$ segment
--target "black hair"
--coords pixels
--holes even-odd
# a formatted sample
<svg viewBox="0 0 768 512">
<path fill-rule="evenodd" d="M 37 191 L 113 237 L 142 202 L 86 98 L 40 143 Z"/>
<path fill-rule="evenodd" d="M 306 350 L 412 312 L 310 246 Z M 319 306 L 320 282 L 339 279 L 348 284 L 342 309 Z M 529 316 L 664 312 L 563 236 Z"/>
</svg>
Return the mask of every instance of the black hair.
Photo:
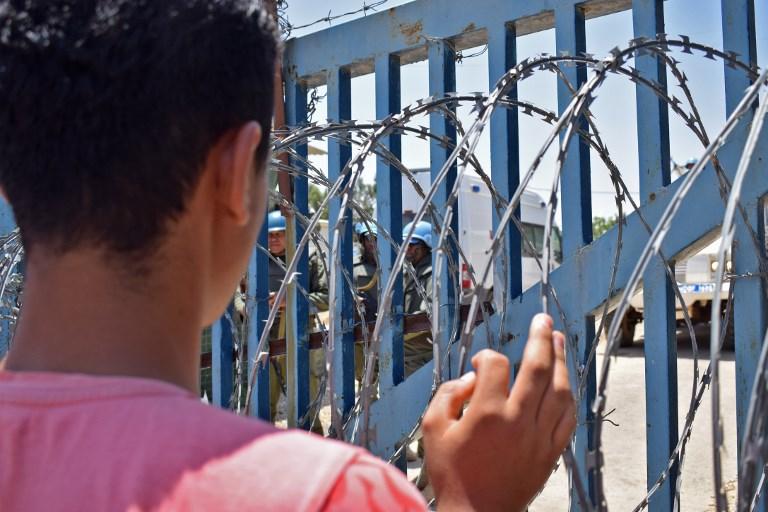
<svg viewBox="0 0 768 512">
<path fill-rule="evenodd" d="M 263 137 L 256 159 L 262 165 L 268 154 L 274 90 L 274 67 L 279 45 L 274 25 L 251 0 L 0 0 L 0 183 L 11 204 L 28 252 L 39 244 L 61 252 L 88 245 L 103 248 L 114 254 L 135 256 L 152 251 L 161 240 L 169 223 L 184 211 L 187 198 L 196 185 L 209 150 L 223 134 L 253 119 L 262 125 Z"/>
</svg>

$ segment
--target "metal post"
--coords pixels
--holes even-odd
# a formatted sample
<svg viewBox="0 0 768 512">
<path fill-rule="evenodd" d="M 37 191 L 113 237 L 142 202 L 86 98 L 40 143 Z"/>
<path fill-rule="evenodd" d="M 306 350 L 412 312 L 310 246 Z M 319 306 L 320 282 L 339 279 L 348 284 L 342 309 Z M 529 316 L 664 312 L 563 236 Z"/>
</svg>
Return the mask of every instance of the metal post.
<svg viewBox="0 0 768 512">
<path fill-rule="evenodd" d="M 732 280 L 734 302 L 734 323 L 736 378 L 736 405 L 739 470 L 741 463 L 741 448 L 746 419 L 764 335 L 768 322 L 765 277 Z M 763 202 L 746 196 L 742 201 L 747 207 L 748 227 L 741 216 L 737 214 L 732 255 L 733 270 L 736 275 L 751 273 L 761 276 L 760 258 L 756 252 L 750 229 L 757 234 L 760 253 L 765 257 L 765 232 L 763 218 Z M 753 0 L 722 0 L 723 47 L 740 55 L 741 60 L 755 66 L 756 60 L 755 10 Z M 730 116 L 750 82 L 745 73 L 724 65 L 726 114 Z M 745 117 L 720 153 L 724 168 L 731 174 L 736 170 L 749 126 L 749 117 Z M 747 176 L 743 187 L 744 191 L 751 190 L 750 183 L 758 173 L 755 169 Z M 765 498 L 767 489 L 763 489 L 762 497 L 757 509 L 764 511 L 768 510 L 768 503 Z"/>
<path fill-rule="evenodd" d="M 382 397 L 404 380 L 403 337 L 403 283 L 399 275 L 391 296 L 391 312 L 379 311 L 379 315 L 387 315 L 382 319 L 381 340 L 379 351 L 379 376 Z M 377 223 L 399 243 L 402 230 L 402 178 L 398 169 L 383 159 L 377 159 L 376 167 L 377 199 Z M 382 55 L 375 60 L 376 114 L 377 119 L 383 119 L 401 110 L 400 71 L 400 58 L 394 55 Z M 380 280 L 382 286 L 389 281 L 397 252 L 384 236 L 377 237 Z M 401 143 L 399 135 L 392 135 L 382 140 L 382 144 L 397 158 L 401 158 Z M 395 461 L 396 466 L 404 472 L 407 468 L 406 458 L 404 454 Z"/>
<path fill-rule="evenodd" d="M 331 254 L 329 259 L 331 276 L 335 276 L 336 299 L 329 306 L 332 310 L 331 320 L 333 324 L 329 346 L 333 346 L 332 380 L 333 392 L 332 400 L 336 409 L 343 417 L 353 408 L 355 399 L 354 378 L 354 307 L 350 291 L 341 269 L 336 267 L 338 263 L 352 275 L 353 230 L 351 209 L 342 213 L 344 218 L 338 248 L 340 255 Z M 328 117 L 335 121 L 342 121 L 351 119 L 351 81 L 349 71 L 340 67 L 329 73 L 327 84 L 328 104 Z M 337 181 L 351 157 L 351 146 L 337 140 L 330 140 L 328 144 L 328 165 L 329 179 L 332 183 Z M 330 203 L 329 229 L 334 230 L 340 215 L 341 198 L 333 198 Z M 333 245 L 335 233 L 329 232 L 330 241 Z"/>
<path fill-rule="evenodd" d="M 649 490 L 667 467 L 669 458 L 678 440 L 677 356 L 675 326 L 675 305 L 672 285 L 666 272 L 665 264 L 658 258 L 649 265 L 643 276 L 643 290 L 645 329 L 645 356 L 647 485 Z M 668 111 L 667 105 L 645 86 L 636 85 L 639 165 L 641 202 L 648 203 L 660 188 L 670 183 L 670 161 Z M 651 37 L 664 32 L 663 0 L 633 0 L 634 37 Z M 670 476 L 650 500 L 649 507 L 650 511 L 664 511 L 673 509 L 678 474 L 675 467 Z M 637 56 L 636 67 L 643 76 L 660 84 L 666 91 L 666 68 L 661 60 L 653 56 Z"/>
<path fill-rule="evenodd" d="M 588 145 L 578 137 L 571 142 L 565 158 L 561 180 L 562 188 L 563 232 L 563 259 L 573 256 L 592 239 L 590 162 Z M 581 480 L 590 489 L 591 499 L 595 500 L 593 469 L 586 464 L 593 460 L 592 453 L 594 449 L 593 434 L 593 413 L 591 408 L 595 393 L 595 361 L 587 369 L 585 365 L 595 333 L 593 316 L 586 315 L 571 319 L 566 331 L 577 342 L 577 354 L 567 350 L 572 389 L 577 389 L 580 376 L 585 372 L 588 376 L 587 385 L 577 412 L 578 425 L 573 443 L 573 451 L 580 464 Z M 586 50 L 584 14 L 580 9 L 568 3 L 557 8 L 555 12 L 556 34 L 557 53 L 565 52 L 573 56 Z M 576 89 L 586 81 L 586 67 L 565 67 L 564 74 Z M 558 81 L 558 105 L 561 112 L 570 104 L 572 95 L 566 84 Z M 573 488 L 571 494 L 571 510 L 580 511 L 581 506 Z"/>
<path fill-rule="evenodd" d="M 403 354 L 403 295 L 402 280 L 398 279 L 393 290 L 391 301 L 392 307 L 391 316 L 385 317 L 382 321 L 380 355 L 379 359 L 380 377 L 380 384 L 383 394 L 402 382 L 404 377 Z M 399 243 L 402 230 L 402 178 L 398 169 L 383 159 L 378 159 L 376 166 L 377 202 L 377 220 L 382 228 L 391 234 L 395 241 Z M 394 55 L 382 55 L 375 60 L 376 116 L 380 120 L 401 110 L 400 85 L 400 59 Z M 378 238 L 378 252 L 381 285 L 388 282 L 397 253 L 384 236 Z M 399 135 L 391 135 L 381 142 L 398 159 L 401 155 L 401 143 Z M 379 315 L 389 313 L 380 311 Z"/>
<path fill-rule="evenodd" d="M 222 408 L 228 408 L 233 386 L 233 339 L 230 321 L 226 317 L 227 312 L 230 316 L 236 314 L 231 301 L 226 312 L 214 325 L 212 332 L 212 393 L 211 402 Z"/>
<path fill-rule="evenodd" d="M 5 235 L 10 233 L 16 226 L 12 210 L 10 204 L 0 198 L 0 235 Z M 10 326 L 10 321 L 5 319 L 0 321 L 0 359 L 3 358 L 10 348 L 11 337 Z"/>
<path fill-rule="evenodd" d="M 296 290 L 297 283 L 304 289 L 309 290 L 308 271 L 308 254 L 305 250 L 300 256 L 296 277 L 289 287 L 286 302 L 286 345 L 287 389 L 287 422 L 289 427 L 309 428 L 310 420 L 299 425 L 299 420 L 308 409 L 309 399 L 308 304 L 306 298 L 298 294 Z M 287 118 L 290 125 L 296 126 L 306 122 L 307 91 L 305 86 L 291 77 L 286 78 Z M 294 216 L 290 215 L 286 219 L 286 236 L 287 242 L 286 259 L 289 263 L 294 256 L 296 242 L 304 235 L 304 229 L 296 221 Z M 294 179 L 293 202 L 298 211 L 304 215 L 308 215 L 308 181 L 306 177 L 298 177 Z M 306 158 L 307 154 L 306 144 L 294 149 L 301 157 Z M 304 165 L 298 159 L 291 164 L 299 169 Z"/>
<path fill-rule="evenodd" d="M 248 358 L 247 370 L 249 377 L 256 371 L 255 388 L 251 396 L 250 410 L 252 414 L 269 421 L 275 419 L 270 417 L 270 363 L 268 359 L 260 363 L 257 362 L 258 355 L 257 350 L 259 340 L 269 315 L 269 258 L 262 250 L 254 249 L 249 265 L 246 303 L 248 334 L 247 350 Z M 258 244 L 265 248 L 268 248 L 268 227 L 265 221 L 258 238 Z"/>
<path fill-rule="evenodd" d="M 443 378 L 450 378 L 450 361 L 446 360 L 448 347 L 451 341 L 449 337 L 454 326 L 455 310 L 455 296 L 454 277 L 450 272 L 448 261 L 443 261 L 440 276 L 433 272 L 433 283 L 439 283 L 440 291 L 437 304 L 433 304 L 433 311 L 437 312 L 439 307 L 440 321 L 439 331 L 434 334 L 433 342 L 439 345 L 441 357 L 445 361 L 435 361 L 436 365 L 447 361 L 446 367 L 440 367 L 439 371 Z M 429 94 L 433 96 L 441 96 L 449 92 L 455 92 L 455 51 L 446 41 L 435 41 L 428 44 Z M 430 138 L 430 162 L 431 176 L 433 184 L 452 150 Z M 440 184 L 434 201 L 437 213 L 444 214 L 447 202 L 456 179 L 456 169 L 454 165 L 444 181 Z M 433 136 L 444 137 L 456 141 L 455 129 L 441 113 L 430 113 L 430 131 Z M 455 206 L 451 227 L 458 237 L 459 205 Z M 446 259 L 451 258 L 457 262 L 457 251 L 454 249 L 446 252 Z M 435 241 L 439 236 L 438 227 L 433 221 L 433 237 Z M 436 267 L 437 252 L 433 251 L 433 271 Z"/>
<path fill-rule="evenodd" d="M 490 123 L 491 137 L 491 176 L 494 184 L 507 201 L 511 198 L 519 185 L 519 127 L 517 110 L 502 108 L 493 113 Z M 497 308 L 503 307 L 499 303 L 501 291 L 506 289 L 506 301 L 509 302 L 522 293 L 522 268 L 521 235 L 516 227 L 511 222 L 507 229 L 503 256 L 494 261 L 494 288 L 497 298 Z M 516 34 L 513 24 L 500 24 L 489 29 L 488 40 L 489 88 L 494 88 L 498 80 L 516 64 Z M 494 232 L 498 229 L 499 215 L 493 207 L 492 214 Z M 513 87 L 507 95 L 510 100 L 517 100 L 517 88 Z M 515 215 L 520 218 L 519 206 Z"/>
</svg>

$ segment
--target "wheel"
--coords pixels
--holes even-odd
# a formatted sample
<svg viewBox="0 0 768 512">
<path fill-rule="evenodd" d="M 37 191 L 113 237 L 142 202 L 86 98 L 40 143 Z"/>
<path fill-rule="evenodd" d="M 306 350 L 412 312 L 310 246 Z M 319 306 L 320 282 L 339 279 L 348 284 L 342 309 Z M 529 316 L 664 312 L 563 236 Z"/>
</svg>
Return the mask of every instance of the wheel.
<svg viewBox="0 0 768 512">
<path fill-rule="evenodd" d="M 734 322 L 734 312 L 732 307 L 727 319 L 727 325 L 722 347 L 722 350 L 727 350 L 734 351 L 735 347 Z M 724 306 L 724 313 L 727 306 L 727 301 Z"/>
<path fill-rule="evenodd" d="M 630 309 L 622 320 L 621 324 L 620 347 L 630 347 L 633 345 L 635 330 L 638 321 L 635 315 L 636 313 L 634 309 L 630 307 Z"/>
<path fill-rule="evenodd" d="M 630 307 L 622 320 L 619 333 L 619 346 L 624 348 L 633 346 L 635 329 L 639 319 L 639 315 L 635 309 L 630 306 Z M 614 312 L 610 312 L 606 318 L 605 326 L 606 332 L 609 328 L 614 318 Z"/>
</svg>

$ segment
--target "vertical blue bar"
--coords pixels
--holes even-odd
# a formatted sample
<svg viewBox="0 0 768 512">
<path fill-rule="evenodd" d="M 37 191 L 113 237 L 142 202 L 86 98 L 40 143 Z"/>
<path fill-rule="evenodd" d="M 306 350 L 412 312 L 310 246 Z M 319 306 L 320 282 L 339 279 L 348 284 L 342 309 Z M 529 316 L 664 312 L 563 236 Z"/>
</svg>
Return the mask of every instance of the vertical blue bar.
<svg viewBox="0 0 768 512">
<path fill-rule="evenodd" d="M 228 408 L 233 386 L 233 373 L 232 369 L 233 355 L 233 344 L 232 327 L 229 321 L 224 314 L 216 323 L 219 327 L 212 330 L 212 403 L 222 408 Z M 227 308 L 227 312 L 230 316 L 235 314 L 231 301 Z"/>
<path fill-rule="evenodd" d="M 15 229 L 16 225 L 14 216 L 10 204 L 0 198 L 0 235 L 5 235 L 9 233 Z"/>
<path fill-rule="evenodd" d="M 392 295 L 392 315 L 385 317 L 382 321 L 380 354 L 379 361 L 381 396 L 404 380 L 403 345 L 403 296 L 402 279 L 397 279 Z M 396 242 L 401 242 L 402 224 L 402 178 L 398 168 L 379 157 L 376 169 L 377 199 L 377 219 L 382 230 L 388 232 Z M 400 73 L 400 64 L 399 57 L 392 55 L 383 55 L 376 58 L 375 71 L 376 118 L 381 120 L 401 110 Z M 397 253 L 385 236 L 378 236 L 378 251 L 381 289 L 388 282 Z M 397 159 L 401 157 L 401 144 L 400 135 L 392 135 L 381 141 Z"/>
<path fill-rule="evenodd" d="M 247 369 L 249 378 L 256 372 L 254 385 L 255 387 L 251 395 L 251 414 L 268 421 L 274 419 L 270 417 L 270 404 L 269 359 L 262 364 L 255 363 L 258 357 L 257 349 L 259 341 L 269 314 L 269 258 L 264 252 L 258 249 L 254 249 L 249 264 L 246 304 L 248 323 L 247 351 L 248 357 Z M 264 248 L 268 248 L 268 227 L 265 221 L 260 232 L 257 243 Z"/>
<path fill-rule="evenodd" d="M 6 235 L 15 229 L 16 225 L 12 210 L 9 204 L 0 198 L 0 235 Z M 10 347 L 10 343 L 11 339 L 10 334 L 10 324 L 9 320 L 0 320 L 0 358 L 4 357 Z"/>
<path fill-rule="evenodd" d="M 353 407 L 355 398 L 354 379 L 354 308 L 348 285 L 343 273 L 340 271 L 336 273 L 336 302 L 328 306 L 332 309 L 331 319 L 334 323 L 335 334 L 333 360 L 334 395 L 332 398 L 334 405 L 342 415 L 346 415 Z M 351 81 L 349 71 L 340 67 L 329 73 L 327 86 L 328 104 L 328 118 L 335 121 L 343 121 L 351 119 Z M 330 254 L 330 263 L 333 267 L 338 263 L 352 275 L 353 231 L 351 209 L 343 212 L 343 221 L 339 243 L 340 255 Z M 351 158 L 351 146 L 335 140 L 328 140 L 328 169 L 330 182 L 334 183 L 340 179 L 342 171 Z M 341 198 L 333 198 L 330 203 L 329 229 L 334 229 L 340 216 Z M 332 243 L 333 232 L 328 233 Z M 349 182 L 348 176 L 343 182 Z"/>
<path fill-rule="evenodd" d="M 737 431 L 739 466 L 741 462 L 741 444 L 760 353 L 767 322 L 766 317 L 767 307 L 763 279 L 734 279 L 730 284 L 734 287 L 734 334 L 735 338 Z M 753 0 L 722 0 L 723 45 L 725 50 L 738 53 L 742 61 L 754 66 L 756 62 L 755 10 Z M 737 215 L 732 257 L 735 274 L 755 273 L 760 276 L 761 268 L 749 230 L 741 216 Z M 744 118 L 720 153 L 724 168 L 732 173 L 737 167 L 749 127 L 750 115 Z M 724 65 L 726 115 L 730 115 L 751 82 L 744 73 Z M 749 174 L 744 182 L 742 204 L 748 204 L 747 215 L 751 229 L 757 234 L 761 247 L 764 252 L 765 232 L 762 217 L 762 203 L 753 204 L 754 198 L 743 196 L 751 189 Z M 765 488 L 758 509 L 768 511 Z M 755 174 L 754 166 L 750 173 Z"/>
<path fill-rule="evenodd" d="M 213 404 L 217 404 L 213 397 L 217 393 L 217 389 L 220 388 L 220 366 L 219 359 L 222 331 L 221 319 L 217 319 L 211 326 L 211 396 L 207 399 Z"/>
<path fill-rule="evenodd" d="M 569 146 L 561 178 L 563 219 L 563 257 L 567 258 L 592 241 L 590 156 L 587 142 L 578 137 L 574 137 Z M 579 8 L 566 3 L 556 10 L 556 47 L 558 55 L 564 52 L 570 55 L 576 55 L 586 51 L 584 14 Z M 586 81 L 587 69 L 583 66 L 565 67 L 564 73 L 574 88 L 578 88 Z M 572 100 L 572 95 L 564 81 L 558 81 L 558 105 L 560 112 L 564 111 Z M 582 129 L 588 130 L 586 119 L 581 119 L 579 124 Z"/>
<path fill-rule="evenodd" d="M 438 304 L 433 304 L 433 312 L 439 308 L 440 316 L 439 331 L 435 335 L 434 343 L 439 344 L 441 357 L 446 358 L 455 315 L 454 278 L 451 274 L 448 263 L 449 257 L 458 262 L 455 247 L 442 263 L 440 275 L 433 273 L 434 284 L 440 286 L 440 292 L 438 296 Z M 455 92 L 456 87 L 455 70 L 455 52 L 446 41 L 435 41 L 428 44 L 429 94 L 438 97 L 450 92 Z M 451 152 L 449 148 L 443 146 L 436 140 L 430 138 L 430 164 L 432 183 L 435 184 L 436 178 Z M 433 136 L 446 137 L 455 141 L 456 135 L 455 127 L 441 113 L 430 113 L 430 131 Z M 445 212 L 447 202 L 456 179 L 456 169 L 455 164 L 444 181 L 439 186 L 434 201 L 437 211 L 442 216 Z M 451 226 L 458 237 L 459 204 L 454 206 L 454 213 Z M 444 378 L 450 378 L 450 363 L 439 370 Z M 433 240 L 437 241 L 439 236 L 438 229 L 433 223 Z M 433 269 L 435 269 L 437 251 L 433 251 Z M 443 362 L 434 361 L 436 365 Z"/>
<path fill-rule="evenodd" d="M 295 311 L 294 319 L 295 325 L 293 331 L 297 335 L 293 344 L 289 339 L 286 346 L 288 363 L 287 391 L 290 396 L 287 403 L 293 404 L 293 410 L 288 410 L 289 426 L 309 429 L 311 422 L 310 418 L 302 424 L 291 425 L 292 420 L 298 421 L 307 411 L 309 403 L 309 367 L 308 334 L 309 304 L 307 298 L 297 292 L 293 303 L 286 302 L 286 308 Z M 299 126 L 306 123 L 307 101 L 307 90 L 305 85 L 286 74 L 286 119 L 291 126 Z M 303 215 L 308 216 L 308 178 L 297 175 L 293 180 L 293 197 L 294 207 Z M 300 254 L 297 269 L 297 289 L 300 287 L 309 290 L 308 249 Z M 306 230 L 293 218 L 296 243 L 300 240 Z M 307 148 L 305 144 L 294 148 L 300 157 L 307 158 Z M 306 170 L 304 164 L 299 159 L 293 159 L 292 166 L 298 170 Z M 290 373 L 291 358 L 295 358 L 296 372 Z"/>
<path fill-rule="evenodd" d="M 519 127 L 517 110 L 501 108 L 494 112 L 490 120 L 491 140 L 491 179 L 498 190 L 508 201 L 519 186 Z M 507 229 L 503 256 L 494 260 L 494 290 L 506 290 L 508 302 L 522 294 L 522 269 L 521 236 L 517 228 L 511 223 Z M 513 25 L 501 24 L 488 29 L 488 51 L 489 86 L 492 90 L 500 78 L 516 64 L 516 34 Z M 499 217 L 494 207 L 492 214 L 494 232 L 498 229 Z M 508 92 L 508 99 L 517 100 L 517 88 L 515 87 Z M 515 214 L 520 219 L 520 207 Z M 506 260 L 508 267 L 505 273 L 504 264 Z"/>
<path fill-rule="evenodd" d="M 403 279 L 398 275 L 395 281 L 391 299 L 391 315 L 385 315 L 382 320 L 381 341 L 379 349 L 379 377 L 382 398 L 386 397 L 396 385 L 400 384 L 404 378 L 403 339 Z M 377 221 L 380 226 L 380 233 L 389 232 L 394 241 L 401 242 L 402 222 L 402 178 L 398 169 L 388 161 L 378 158 L 376 170 L 377 192 Z M 375 59 L 375 76 L 376 116 L 380 121 L 401 110 L 400 71 L 400 58 L 394 55 L 382 55 Z M 380 290 L 384 287 L 390 278 L 397 253 L 385 236 L 377 237 L 380 278 Z M 397 158 L 401 158 L 401 141 L 399 135 L 391 135 L 380 142 Z M 404 454 L 394 462 L 401 471 L 406 472 L 407 462 Z M 378 314 L 385 314 L 382 310 Z"/>
<path fill-rule="evenodd" d="M 643 275 L 643 290 L 645 329 L 645 351 L 647 485 L 649 490 L 667 467 L 669 458 L 678 440 L 677 358 L 673 291 L 663 262 L 656 257 Z M 638 142 L 641 202 L 648 203 L 653 193 L 670 183 L 670 162 L 668 112 L 667 105 L 645 86 L 637 85 L 636 89 Z M 633 14 L 634 36 L 654 38 L 657 33 L 664 33 L 663 0 L 633 0 Z M 671 475 L 650 500 L 649 508 L 652 512 L 672 510 L 678 473 L 674 467 Z M 646 78 L 659 83 L 666 91 L 666 69 L 660 59 L 650 55 L 636 57 L 636 69 Z"/>
<path fill-rule="evenodd" d="M 586 143 L 576 136 L 571 142 L 565 159 L 561 181 L 562 188 L 563 248 L 564 258 L 574 255 L 580 248 L 591 242 L 591 205 L 589 149 Z M 577 354 L 567 351 L 572 389 L 578 389 L 579 373 L 586 372 L 588 378 L 584 396 L 580 399 L 577 414 L 578 424 L 573 445 L 574 453 L 580 468 L 582 480 L 589 489 L 591 500 L 595 500 L 593 469 L 586 466 L 594 449 L 592 404 L 595 396 L 596 376 L 594 359 L 589 368 L 584 368 L 594 336 L 594 316 L 573 317 L 567 333 L 577 341 Z M 586 50 L 584 12 L 569 2 L 558 6 L 555 12 L 556 36 L 556 47 L 558 54 L 565 52 L 573 56 Z M 586 80 L 586 67 L 564 67 L 565 75 L 573 86 L 579 88 Z M 565 111 L 573 96 L 565 83 L 558 81 L 558 103 L 560 112 Z M 571 510 L 583 510 L 572 486 L 571 495 Z M 566 309 L 579 311 L 579 305 L 565 305 Z M 586 123 L 582 120 L 582 128 Z"/>
<path fill-rule="evenodd" d="M 737 423 L 739 447 L 746 417 L 759 354 L 765 329 L 765 304 L 759 279 L 738 279 L 733 282 L 735 299 L 735 328 L 737 399 Z M 737 52 L 742 61 L 755 65 L 756 59 L 754 5 L 752 0 L 722 0 L 723 41 L 725 50 Z M 752 241 L 743 220 L 737 214 L 736 233 L 733 252 L 734 273 L 760 272 Z M 742 97 L 746 88 L 750 86 L 750 80 L 742 73 L 725 65 L 725 85 L 726 115 L 730 115 Z M 733 172 L 737 166 L 749 126 L 745 119 L 736 129 L 731 137 L 732 143 L 725 146 L 721 152 L 724 156 L 724 168 Z M 757 212 L 749 212 L 754 229 L 759 232 Z M 750 190 L 745 182 L 744 192 Z M 744 203 L 750 199 L 745 197 Z"/>
</svg>

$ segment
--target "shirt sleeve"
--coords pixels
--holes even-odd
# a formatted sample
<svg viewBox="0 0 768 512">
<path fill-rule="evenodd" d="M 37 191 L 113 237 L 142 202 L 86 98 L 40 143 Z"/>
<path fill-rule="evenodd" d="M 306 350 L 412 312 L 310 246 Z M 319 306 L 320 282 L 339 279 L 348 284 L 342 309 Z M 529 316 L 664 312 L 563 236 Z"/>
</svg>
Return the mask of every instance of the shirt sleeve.
<svg viewBox="0 0 768 512">
<path fill-rule="evenodd" d="M 392 466 L 366 453 L 362 453 L 355 457 L 339 477 L 322 510 L 327 511 L 402 511 L 407 512 L 416 511 L 423 512 L 427 510 L 426 502 L 417 489 L 406 478 L 402 473 Z"/>
<path fill-rule="evenodd" d="M 310 275 L 309 290 L 309 299 L 319 311 L 327 311 L 329 308 L 329 287 L 326 273 L 324 265 L 317 253 L 313 253 L 309 259 L 309 271 Z"/>
</svg>

